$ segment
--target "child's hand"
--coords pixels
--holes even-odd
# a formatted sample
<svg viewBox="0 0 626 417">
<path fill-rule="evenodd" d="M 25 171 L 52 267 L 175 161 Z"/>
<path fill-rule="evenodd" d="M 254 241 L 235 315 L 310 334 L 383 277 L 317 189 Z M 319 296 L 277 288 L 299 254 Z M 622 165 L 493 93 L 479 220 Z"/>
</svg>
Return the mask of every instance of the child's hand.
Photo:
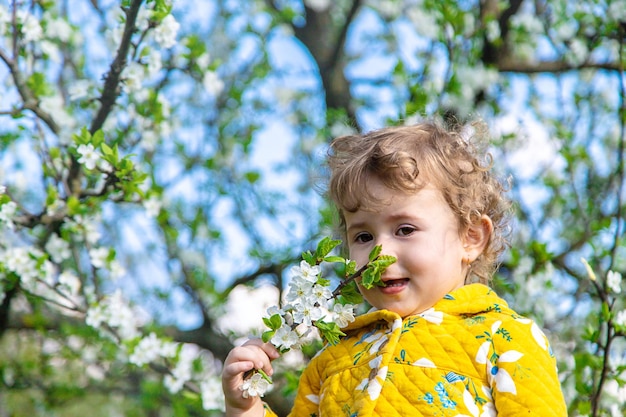
<svg viewBox="0 0 626 417">
<path fill-rule="evenodd" d="M 261 369 L 269 376 L 273 374 L 273 369 L 271 365 L 271 361 L 279 357 L 279 353 L 271 343 L 265 343 L 260 339 L 251 339 L 239 347 L 233 348 L 225 360 L 222 375 L 222 385 L 225 396 L 226 411 L 226 415 L 230 417 L 249 415 L 262 416 L 264 412 L 260 398 L 257 396 L 244 398 L 241 388 L 244 380 L 244 374 L 249 371 L 256 369 Z"/>
</svg>

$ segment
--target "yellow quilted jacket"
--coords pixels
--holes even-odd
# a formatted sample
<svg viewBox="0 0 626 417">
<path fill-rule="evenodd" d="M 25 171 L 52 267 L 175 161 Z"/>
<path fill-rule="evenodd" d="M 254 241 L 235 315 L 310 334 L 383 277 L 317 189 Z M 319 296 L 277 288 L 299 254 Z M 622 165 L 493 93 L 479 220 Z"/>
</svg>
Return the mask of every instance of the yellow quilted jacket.
<svg viewBox="0 0 626 417">
<path fill-rule="evenodd" d="M 484 417 L 493 416 L 568 416 L 557 374 L 556 362 L 545 336 L 534 322 L 518 315 L 488 287 L 480 284 L 471 284 L 460 288 L 447 295 L 432 308 L 421 314 L 404 318 L 385 310 L 376 311 L 360 316 L 343 331 L 347 334 L 338 345 L 325 347 L 310 363 L 302 374 L 291 416 L 313 417 L 416 416 Z M 266 417 L 276 415 L 266 406 Z"/>
</svg>

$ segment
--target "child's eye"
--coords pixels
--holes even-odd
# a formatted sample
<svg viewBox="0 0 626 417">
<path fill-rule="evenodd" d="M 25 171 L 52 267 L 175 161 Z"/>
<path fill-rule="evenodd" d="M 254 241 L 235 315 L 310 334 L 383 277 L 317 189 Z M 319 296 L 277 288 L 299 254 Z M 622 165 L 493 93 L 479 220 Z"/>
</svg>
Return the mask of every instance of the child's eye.
<svg viewBox="0 0 626 417">
<path fill-rule="evenodd" d="M 365 243 L 370 241 L 373 239 L 371 234 L 363 232 L 364 233 L 360 233 L 355 236 L 354 241 L 358 243 Z"/>
<path fill-rule="evenodd" d="M 409 226 L 403 226 L 398 229 L 397 234 L 400 236 L 407 236 L 411 234 L 416 230 L 415 227 Z"/>
</svg>

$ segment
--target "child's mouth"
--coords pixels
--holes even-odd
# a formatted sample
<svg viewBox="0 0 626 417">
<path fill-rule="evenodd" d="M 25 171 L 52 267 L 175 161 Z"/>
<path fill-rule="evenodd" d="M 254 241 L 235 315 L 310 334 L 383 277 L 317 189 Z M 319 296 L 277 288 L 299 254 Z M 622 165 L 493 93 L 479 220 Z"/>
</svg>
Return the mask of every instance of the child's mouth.
<svg viewBox="0 0 626 417">
<path fill-rule="evenodd" d="M 384 286 L 379 288 L 382 293 L 387 294 L 394 294 L 399 292 L 403 290 L 409 282 L 409 278 L 404 278 L 400 279 L 395 279 L 384 281 Z"/>
</svg>

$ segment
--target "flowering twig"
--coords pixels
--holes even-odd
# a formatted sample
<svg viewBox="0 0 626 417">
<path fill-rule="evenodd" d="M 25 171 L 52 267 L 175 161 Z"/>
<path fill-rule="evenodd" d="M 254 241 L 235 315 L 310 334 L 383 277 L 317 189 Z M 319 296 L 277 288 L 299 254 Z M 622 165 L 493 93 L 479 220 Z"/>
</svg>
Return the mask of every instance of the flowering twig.
<svg viewBox="0 0 626 417">
<path fill-rule="evenodd" d="M 395 261 L 394 257 L 381 254 L 381 246 L 375 247 L 369 255 L 369 262 L 356 271 L 356 263 L 339 256 L 328 255 L 342 241 L 325 238 L 320 241 L 314 254 L 309 252 L 303 253 L 300 265 L 292 267 L 294 276 L 288 287 L 285 299 L 289 303 L 280 308 L 276 306 L 268 308 L 268 316 L 262 319 L 269 329 L 262 334 L 263 342 L 271 342 L 281 353 L 303 346 L 308 335 L 317 330 L 323 339 L 330 344 L 336 344 L 345 334 L 340 330 L 354 320 L 354 306 L 363 300 L 356 289 L 355 280 L 361 277 L 361 285 L 367 288 L 382 284 L 381 276 L 385 269 Z M 254 370 L 241 387 L 245 398 L 252 396 L 262 396 L 271 384 L 271 379 L 260 370 Z M 340 263 L 345 266 L 344 279 L 333 292 L 329 289 L 330 281 L 322 276 L 321 265 L 321 263 Z"/>
</svg>

